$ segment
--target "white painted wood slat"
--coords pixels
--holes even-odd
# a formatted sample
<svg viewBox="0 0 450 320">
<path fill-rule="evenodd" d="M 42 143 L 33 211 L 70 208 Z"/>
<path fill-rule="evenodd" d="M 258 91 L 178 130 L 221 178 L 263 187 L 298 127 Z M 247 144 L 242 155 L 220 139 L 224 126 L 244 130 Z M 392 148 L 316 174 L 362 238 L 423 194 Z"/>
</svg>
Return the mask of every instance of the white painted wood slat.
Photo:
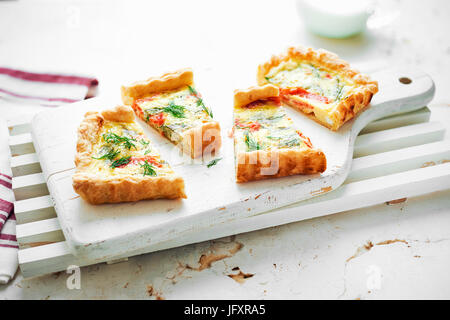
<svg viewBox="0 0 450 320">
<path fill-rule="evenodd" d="M 384 175 L 405 171 L 437 164 L 441 162 L 450 161 L 450 140 L 446 140 L 405 148 L 400 148 L 394 151 L 390 151 L 353 159 L 351 170 L 344 183 L 348 183 L 362 180 Z"/>
<path fill-rule="evenodd" d="M 375 132 L 361 135 L 357 137 L 354 149 L 354 158 L 382 152 L 394 150 L 400 148 L 423 144 L 443 139 L 445 132 L 445 128 L 440 122 L 429 122 L 427 123 L 423 123 Z"/>
<path fill-rule="evenodd" d="M 16 201 L 31 198 L 45 195 L 49 194 L 46 182 L 43 173 L 36 173 L 30 175 L 15 177 L 13 177 L 12 182 L 12 186 Z"/>
<path fill-rule="evenodd" d="M 384 130 L 396 128 L 409 125 L 428 122 L 430 118 L 431 113 L 428 107 L 424 107 L 424 108 L 414 111 L 402 114 L 392 116 L 384 118 L 374 121 L 361 130 L 360 135 L 363 134 Z"/>
<path fill-rule="evenodd" d="M 34 147 L 32 138 L 31 133 L 27 132 L 29 133 L 17 134 L 19 135 L 10 136 L 9 142 L 10 146 L 11 154 L 14 158 L 14 156 L 26 154 L 35 152 L 35 148 Z"/>
<path fill-rule="evenodd" d="M 399 173 L 347 184 L 342 186 L 333 192 L 283 208 L 257 215 L 247 219 L 246 223 L 235 221 L 225 226 L 220 225 L 204 230 L 197 230 L 196 234 L 191 234 L 149 247 L 141 251 L 135 252 L 131 255 L 141 254 L 207 240 L 234 234 L 252 231 L 273 226 L 316 217 L 365 207 L 400 198 L 417 196 L 450 188 L 450 163 L 438 165 Z M 63 242 L 18 251 L 22 271 L 25 277 L 31 276 L 36 274 L 53 272 L 63 270 L 72 263 L 80 266 L 107 261 L 106 260 L 90 261 L 83 261 L 72 255 L 64 242 Z M 275 224 L 272 216 L 278 216 Z"/>
<path fill-rule="evenodd" d="M 114 261 L 120 261 L 129 256 L 155 251 L 233 234 L 255 230 L 272 226 L 275 220 L 277 225 L 372 205 L 402 197 L 410 197 L 450 188 L 450 163 L 444 163 L 450 159 L 450 141 L 440 141 L 444 134 L 444 127 L 438 123 L 416 123 L 428 121 L 429 117 L 428 107 L 417 111 L 374 121 L 364 135 L 359 136 L 355 145 L 360 157 L 353 160 L 351 171 L 344 185 L 332 192 L 318 197 L 248 218 L 246 222 L 236 221 L 226 225 L 220 225 L 161 243 L 120 256 L 114 257 Z M 69 265 L 73 264 L 81 266 L 112 260 L 110 259 L 92 261 L 82 260 L 72 255 L 66 243 L 53 207 L 42 172 L 13 177 L 13 188 L 17 198 L 15 205 L 17 220 L 17 236 L 20 244 L 19 259 L 21 269 L 25 277 L 63 270 Z M 21 155 L 15 160 L 16 168 L 36 160 L 35 155 L 25 148 L 26 156 Z M 21 138 L 11 141 L 17 145 L 27 139 L 21 132 Z M 375 149 L 365 150 L 366 146 L 370 146 Z M 403 126 L 393 130 L 391 126 Z"/>
<path fill-rule="evenodd" d="M 44 196 L 38 197 L 16 201 L 14 205 L 15 205 L 15 213 L 18 225 L 19 224 L 37 221 L 56 217 L 56 212 L 55 212 L 53 203 L 49 194 Z"/>
<path fill-rule="evenodd" d="M 44 220 L 20 224 L 16 225 L 17 236 L 17 240 L 20 246 L 34 246 L 51 243 L 57 242 L 64 241 L 64 237 L 61 230 L 58 219 L 56 218 L 53 218 Z"/>
<path fill-rule="evenodd" d="M 38 157 L 36 153 L 30 153 L 22 155 L 16 156 L 11 158 L 11 169 L 14 177 L 15 177 L 37 173 L 43 172 L 42 171 Z"/>
</svg>

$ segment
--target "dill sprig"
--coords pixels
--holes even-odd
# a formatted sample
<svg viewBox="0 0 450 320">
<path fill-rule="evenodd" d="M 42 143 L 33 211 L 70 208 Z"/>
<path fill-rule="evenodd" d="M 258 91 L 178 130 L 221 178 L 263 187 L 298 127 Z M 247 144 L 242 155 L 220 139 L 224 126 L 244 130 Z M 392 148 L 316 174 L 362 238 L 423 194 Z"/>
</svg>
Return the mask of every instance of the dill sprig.
<svg viewBox="0 0 450 320">
<path fill-rule="evenodd" d="M 92 157 L 93 159 L 102 160 L 113 160 L 119 153 L 120 155 L 120 151 L 118 151 L 113 148 L 110 148 L 106 153 L 99 157 Z"/>
<path fill-rule="evenodd" d="M 248 151 L 261 150 L 261 146 L 259 144 L 252 136 L 248 130 L 246 130 L 244 134 L 245 138 L 244 140 L 247 146 L 248 150 Z"/>
<path fill-rule="evenodd" d="M 340 85 L 340 81 L 338 77 L 337 80 L 335 95 L 335 101 L 337 101 L 341 100 L 343 92 L 344 85 Z"/>
<path fill-rule="evenodd" d="M 197 99 L 197 106 L 201 106 L 204 111 L 212 118 L 213 118 L 213 115 L 212 110 L 205 106 L 205 105 L 202 98 L 199 97 L 197 91 L 192 87 L 188 85 L 189 90 L 192 95 L 194 95 Z"/>
<path fill-rule="evenodd" d="M 180 105 L 175 105 L 174 102 L 170 102 L 168 106 L 163 108 L 163 112 L 164 111 L 168 113 L 171 113 L 174 117 L 179 118 L 183 118 L 185 117 L 184 113 L 185 111 L 185 107 Z"/>
<path fill-rule="evenodd" d="M 215 165 L 221 160 L 223 159 L 221 158 L 217 158 L 215 159 L 214 159 L 207 164 L 207 168 L 209 168 Z"/>
<path fill-rule="evenodd" d="M 123 146 L 129 150 L 133 147 L 133 148 L 137 149 L 136 148 L 135 144 L 130 141 L 137 141 L 133 138 L 130 138 L 122 136 L 120 136 L 114 133 L 106 133 L 108 134 L 103 134 L 103 139 L 108 143 L 116 144 L 118 145 L 123 144 Z"/>
<path fill-rule="evenodd" d="M 131 156 L 126 156 L 128 157 L 123 157 L 116 160 L 112 162 L 110 166 L 111 168 L 115 168 L 120 166 L 128 164 L 131 160 Z"/>
<path fill-rule="evenodd" d="M 153 167 L 147 162 L 149 161 L 145 161 L 144 164 L 140 165 L 144 170 L 143 175 L 145 176 L 147 175 L 152 176 L 156 176 L 156 173 Z"/>
</svg>

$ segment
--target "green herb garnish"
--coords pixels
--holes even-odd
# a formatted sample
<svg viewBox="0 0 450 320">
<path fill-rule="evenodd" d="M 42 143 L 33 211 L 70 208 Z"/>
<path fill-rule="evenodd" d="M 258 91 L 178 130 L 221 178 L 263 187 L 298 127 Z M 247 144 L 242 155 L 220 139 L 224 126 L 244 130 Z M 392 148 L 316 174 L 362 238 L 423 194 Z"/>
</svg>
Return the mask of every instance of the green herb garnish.
<svg viewBox="0 0 450 320">
<path fill-rule="evenodd" d="M 311 64 L 310 65 L 310 66 L 315 77 L 320 78 L 320 73 L 318 68 Z"/>
<path fill-rule="evenodd" d="M 184 106 L 176 105 L 172 102 L 170 102 L 168 106 L 163 108 L 163 112 L 164 111 L 168 113 L 171 113 L 174 117 L 179 118 L 183 118 L 185 117 L 184 112 L 185 112 L 185 108 Z"/>
<path fill-rule="evenodd" d="M 343 92 L 344 85 L 340 86 L 340 81 L 338 77 L 337 80 L 335 95 L 335 101 L 337 101 L 341 100 Z"/>
<path fill-rule="evenodd" d="M 130 149 L 133 147 L 136 149 L 136 146 L 130 141 L 137 141 L 133 138 L 131 138 L 120 136 L 114 133 L 106 133 L 108 134 L 103 134 L 103 139 L 108 143 L 119 144 L 117 145 L 123 144 L 125 148 Z"/>
<path fill-rule="evenodd" d="M 209 168 L 215 165 L 221 160 L 223 159 L 221 158 L 217 158 L 215 159 L 214 159 L 207 164 L 207 168 Z"/>
<path fill-rule="evenodd" d="M 149 141 L 141 140 L 140 139 L 140 143 L 144 146 L 148 146 L 149 145 Z"/>
<path fill-rule="evenodd" d="M 104 154 L 100 157 L 92 157 L 93 159 L 102 160 L 113 160 L 119 153 L 120 155 L 120 151 L 118 151 L 113 148 L 111 148 Z"/>
<path fill-rule="evenodd" d="M 156 173 L 153 167 L 146 161 L 145 160 L 144 164 L 140 165 L 142 166 L 140 167 L 144 169 L 143 175 L 145 176 L 147 175 L 152 176 L 156 176 Z"/>
<path fill-rule="evenodd" d="M 255 140 L 254 139 L 248 130 L 246 130 L 244 134 L 245 138 L 246 139 L 244 139 L 248 149 L 248 151 L 261 150 L 261 147 L 257 141 Z"/>
<path fill-rule="evenodd" d="M 206 113 L 212 118 L 213 118 L 213 114 L 211 109 L 210 109 L 205 106 L 202 98 L 198 97 L 198 94 L 196 90 L 192 87 L 188 85 L 189 90 L 191 94 L 195 96 L 197 99 L 197 106 L 201 106 Z"/>
<path fill-rule="evenodd" d="M 123 157 L 116 160 L 112 162 L 110 166 L 111 168 L 115 168 L 120 166 L 128 164 L 131 160 L 131 156 L 127 156 L 129 157 Z"/>
</svg>

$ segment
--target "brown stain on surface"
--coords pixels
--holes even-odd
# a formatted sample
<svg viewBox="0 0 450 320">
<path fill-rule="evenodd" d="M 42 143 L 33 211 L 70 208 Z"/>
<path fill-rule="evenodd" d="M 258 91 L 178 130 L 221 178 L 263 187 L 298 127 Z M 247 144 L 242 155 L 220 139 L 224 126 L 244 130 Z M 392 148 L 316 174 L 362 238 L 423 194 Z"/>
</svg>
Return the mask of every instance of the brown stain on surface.
<svg viewBox="0 0 450 320">
<path fill-rule="evenodd" d="M 424 164 L 420 167 L 423 168 L 436 165 L 437 164 L 433 161 L 431 161 L 423 163 Z"/>
<path fill-rule="evenodd" d="M 388 201 L 386 203 L 387 205 L 391 205 L 395 204 L 402 203 L 406 202 L 407 198 L 406 197 L 404 198 L 399 199 Z"/>
<path fill-rule="evenodd" d="M 237 252 L 243 247 L 243 244 L 236 242 L 234 247 L 231 248 L 224 253 L 216 253 L 204 254 L 199 258 L 199 262 L 200 266 L 197 268 L 199 272 L 200 271 L 205 269 L 211 267 L 212 263 L 219 261 L 232 256 Z"/>
<path fill-rule="evenodd" d="M 239 267 L 236 267 L 231 270 L 236 271 L 240 271 L 236 274 L 228 274 L 227 276 L 239 283 L 242 284 L 249 278 L 253 277 L 254 275 L 255 274 L 247 273 L 243 273 L 240 269 Z"/>
<path fill-rule="evenodd" d="M 346 262 L 348 262 L 355 258 L 356 258 L 369 251 L 375 246 L 388 245 L 396 243 L 403 243 L 407 245 L 409 244 L 406 240 L 398 239 L 395 239 L 391 240 L 385 240 L 374 244 L 370 241 L 369 241 L 361 247 L 358 248 L 355 254 L 347 259 Z"/>
<path fill-rule="evenodd" d="M 56 242 L 42 241 L 40 242 L 33 242 L 22 245 L 21 244 L 21 248 L 35 247 L 40 246 L 51 244 L 55 243 Z"/>
<path fill-rule="evenodd" d="M 155 297 L 156 300 L 163 300 L 166 298 L 162 297 L 161 293 L 160 293 L 154 289 L 152 285 L 147 285 L 146 291 L 147 291 L 148 296 L 153 297 Z"/>
<path fill-rule="evenodd" d="M 213 263 L 227 258 L 231 257 L 243 248 L 244 246 L 241 242 L 234 241 L 234 237 L 231 237 L 231 241 L 229 242 L 215 241 L 211 241 L 211 245 L 207 252 L 201 255 L 198 261 L 199 267 L 194 267 L 189 265 L 185 265 L 185 268 L 190 270 L 201 271 L 205 269 L 210 268 Z"/>
<path fill-rule="evenodd" d="M 346 262 L 348 262 L 353 259 L 356 258 L 361 255 L 369 251 L 370 251 L 373 246 L 373 243 L 370 241 L 369 241 L 361 247 L 358 248 L 355 254 L 347 259 Z"/>
<path fill-rule="evenodd" d="M 408 242 L 405 240 L 397 239 L 393 239 L 395 240 L 387 240 L 380 242 L 379 242 L 375 245 L 386 245 L 400 242 L 401 243 L 407 244 L 408 246 Z"/>
<path fill-rule="evenodd" d="M 315 195 L 314 196 L 326 193 L 332 190 L 332 187 L 330 186 L 326 187 L 324 187 L 319 190 L 312 191 L 311 194 L 311 195 Z"/>
</svg>

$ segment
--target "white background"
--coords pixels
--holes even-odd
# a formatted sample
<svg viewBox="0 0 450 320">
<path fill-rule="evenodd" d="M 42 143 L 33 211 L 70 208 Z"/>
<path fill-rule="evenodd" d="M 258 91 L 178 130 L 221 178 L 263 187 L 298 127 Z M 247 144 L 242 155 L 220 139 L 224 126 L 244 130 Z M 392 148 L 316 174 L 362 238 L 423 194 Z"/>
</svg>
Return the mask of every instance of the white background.
<svg viewBox="0 0 450 320">
<path fill-rule="evenodd" d="M 224 72 L 237 74 L 234 83 L 230 83 L 228 100 L 231 104 L 231 89 L 253 84 L 257 64 L 290 45 L 301 44 L 333 51 L 358 66 L 375 59 L 388 64 L 408 64 L 418 66 L 432 76 L 438 89 L 430 108 L 437 114 L 450 107 L 450 52 L 449 29 L 450 1 L 391 1 L 385 14 L 399 13 L 397 17 L 388 25 L 347 40 L 330 40 L 314 36 L 305 31 L 297 13 L 294 1 L 14 1 L 0 3 L 0 65 L 34 71 L 94 75 L 100 80 L 100 94 L 119 95 L 119 84 L 188 65 L 205 75 L 198 84 L 211 81 Z M 0 298 L 31 298 L 35 299 L 74 298 L 184 298 L 280 298 L 284 299 L 317 298 L 369 299 L 376 298 L 450 298 L 450 192 L 442 192 L 394 205 L 381 205 L 236 236 L 132 258 L 127 263 L 91 266 L 82 269 L 81 290 L 67 290 L 66 285 L 67 274 L 61 273 L 24 281 L 19 273 L 11 284 L 0 287 Z M 185 270 L 184 265 L 197 266 L 201 254 L 220 254 L 236 248 L 238 242 L 244 246 L 237 252 L 201 271 Z M 4 117 L 38 111 L 44 107 L 20 106 L 0 100 L 0 114 Z M 227 277 L 237 265 L 243 272 L 255 275 L 241 284 Z M 363 246 L 369 242 L 376 243 L 398 239 L 408 241 L 375 246 L 368 251 Z M 216 58 L 219 51 L 230 57 L 224 62 Z M 149 297 L 148 286 L 154 287 L 154 294 Z M 239 70 L 233 65 L 239 59 Z M 357 257 L 348 261 L 356 253 Z"/>
</svg>

